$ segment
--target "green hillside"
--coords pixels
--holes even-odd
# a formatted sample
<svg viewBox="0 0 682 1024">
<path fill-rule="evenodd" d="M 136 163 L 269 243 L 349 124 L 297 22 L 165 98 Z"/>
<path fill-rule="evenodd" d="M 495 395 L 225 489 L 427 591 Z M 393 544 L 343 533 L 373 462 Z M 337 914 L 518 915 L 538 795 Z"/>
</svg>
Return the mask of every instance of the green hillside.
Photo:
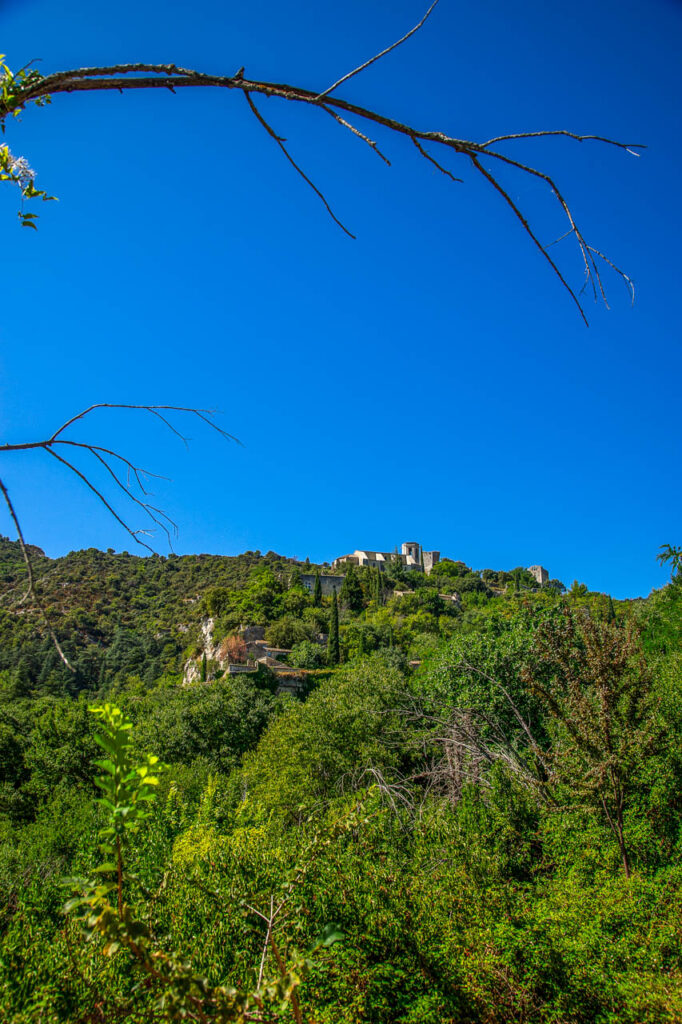
<svg viewBox="0 0 682 1024">
<path fill-rule="evenodd" d="M 335 1024 L 671 1022 L 682 1019 L 682 585 L 678 579 L 645 600 L 619 602 L 576 583 L 540 585 L 523 569 L 479 571 L 445 558 L 428 577 L 390 563 L 386 572 L 355 568 L 347 572 L 337 599 L 304 587 L 300 574 L 329 573 L 328 567 L 297 564 L 277 555 L 135 557 L 90 549 L 52 560 L 33 549 L 40 598 L 74 671 L 62 665 L 40 616 L 25 597 L 25 570 L 17 544 L 0 540 L 0 1022 L 264 1020 Z M 245 625 L 264 627 L 265 643 L 302 683 L 297 692 L 283 692 L 276 665 L 230 675 L 230 664 L 252 664 L 242 649 Z M 89 901 L 63 912 L 72 891 Z M 190 685 L 182 684 L 187 663 L 197 667 Z"/>
<path fill-rule="evenodd" d="M 208 555 L 140 557 L 88 549 L 50 560 L 37 548 L 33 550 L 37 586 L 50 623 L 76 673 L 69 672 L 61 663 L 38 612 L 25 597 L 26 572 L 18 544 L 0 537 L 0 669 L 20 693 L 101 692 L 136 675 L 149 685 L 162 676 L 179 677 L 186 659 L 201 652 L 201 621 L 212 618 L 216 643 L 245 625 L 264 625 L 267 638 L 278 648 L 296 648 L 292 663 L 315 668 L 321 659 L 309 645 L 329 630 L 330 598 L 316 602 L 311 591 L 301 585 L 300 574 L 330 573 L 329 567 L 294 562 L 274 553 L 247 552 L 235 557 Z M 389 565 L 387 572 L 353 568 L 340 599 L 341 661 L 390 647 L 416 659 L 436 639 L 509 618 L 522 607 L 538 609 L 555 605 L 563 586 L 556 580 L 542 590 L 526 570 L 474 572 L 462 563 L 444 559 L 430 576 Z"/>
</svg>

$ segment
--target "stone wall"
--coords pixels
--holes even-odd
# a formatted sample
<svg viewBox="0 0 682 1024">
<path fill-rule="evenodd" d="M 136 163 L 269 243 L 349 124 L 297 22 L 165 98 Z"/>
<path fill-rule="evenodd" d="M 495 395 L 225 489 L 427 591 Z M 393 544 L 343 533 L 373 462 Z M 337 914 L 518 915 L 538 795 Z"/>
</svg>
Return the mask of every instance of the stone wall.
<svg viewBox="0 0 682 1024">
<path fill-rule="evenodd" d="M 422 554 L 424 571 L 426 575 L 429 575 L 433 568 L 440 560 L 440 551 L 423 551 Z"/>
<path fill-rule="evenodd" d="M 528 566 L 528 571 L 536 580 L 541 586 L 547 583 L 549 579 L 549 573 L 545 568 L 539 565 L 534 565 L 529 567 Z"/>
<path fill-rule="evenodd" d="M 320 582 L 322 595 L 330 597 L 335 592 L 338 594 L 345 578 L 345 575 L 334 575 L 320 574 Z M 315 574 L 301 574 L 301 584 L 305 587 L 312 593 L 315 585 Z"/>
</svg>

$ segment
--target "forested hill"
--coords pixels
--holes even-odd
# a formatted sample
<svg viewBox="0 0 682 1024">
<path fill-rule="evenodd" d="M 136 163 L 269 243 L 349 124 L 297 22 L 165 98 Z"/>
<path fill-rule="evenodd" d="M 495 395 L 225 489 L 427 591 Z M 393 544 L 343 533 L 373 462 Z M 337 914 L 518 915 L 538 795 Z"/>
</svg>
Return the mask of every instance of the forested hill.
<svg viewBox="0 0 682 1024">
<path fill-rule="evenodd" d="M 166 672 L 179 673 L 184 653 L 197 644 L 200 620 L 209 613 L 211 592 L 231 593 L 231 624 L 238 625 L 242 617 L 264 623 L 270 621 L 274 602 L 249 605 L 249 583 L 256 577 L 272 590 L 273 601 L 282 593 L 291 574 L 291 564 L 274 553 L 247 552 L 235 557 L 206 555 L 141 557 L 91 548 L 49 560 L 39 548 L 31 548 L 38 590 L 52 625 L 76 671 L 75 679 L 61 664 L 38 613 L 25 598 L 26 570 L 18 543 L 0 537 L 0 669 L 10 672 L 19 682 L 20 688 L 45 692 L 99 687 L 103 681 L 139 675 L 150 682 Z"/>
<path fill-rule="evenodd" d="M 428 577 L 393 564 L 385 571 L 349 569 L 337 596 L 302 583 L 302 566 L 276 555 L 147 557 L 87 550 L 53 560 L 33 551 L 40 595 L 76 672 L 65 669 L 25 593 L 25 569 L 16 543 L 0 543 L 0 1021 L 15 1024 L 149 1024 L 171 1020 L 289 1024 L 666 1024 L 682 1020 L 682 586 L 677 564 L 672 582 L 643 601 L 618 602 L 578 584 L 539 586 L 524 570 L 474 571 L 461 562 L 444 559 Z M 249 665 L 244 625 L 277 657 Z M 182 679 L 187 663 L 200 670 Z"/>
<path fill-rule="evenodd" d="M 297 562 L 273 553 L 248 552 L 234 557 L 203 554 L 141 557 L 90 548 L 49 560 L 39 548 L 31 548 L 38 590 L 51 624 L 76 672 L 72 674 L 62 665 L 40 617 L 25 595 L 26 570 L 18 543 L 0 537 L 0 667 L 12 692 L 19 694 L 94 691 L 136 676 L 149 685 L 161 677 L 178 678 L 188 658 L 202 656 L 201 622 L 212 618 L 215 643 L 237 632 L 241 625 L 266 626 L 266 639 L 278 648 L 292 649 L 291 667 L 318 668 L 326 663 L 325 638 L 329 632 L 331 598 L 317 599 L 301 582 L 301 574 L 330 573 L 330 568 Z M 555 604 L 564 588 L 558 580 L 542 589 L 527 571 L 473 571 L 463 563 L 444 558 L 428 577 L 390 564 L 386 573 L 365 569 L 352 569 L 339 596 L 339 659 L 344 662 L 382 648 L 395 648 L 408 658 L 419 658 L 434 640 L 507 618 L 523 607 L 537 609 Z M 570 595 L 573 602 L 594 604 L 603 614 L 615 616 L 615 604 L 603 595 L 589 595 L 585 587 L 575 584 Z"/>
</svg>

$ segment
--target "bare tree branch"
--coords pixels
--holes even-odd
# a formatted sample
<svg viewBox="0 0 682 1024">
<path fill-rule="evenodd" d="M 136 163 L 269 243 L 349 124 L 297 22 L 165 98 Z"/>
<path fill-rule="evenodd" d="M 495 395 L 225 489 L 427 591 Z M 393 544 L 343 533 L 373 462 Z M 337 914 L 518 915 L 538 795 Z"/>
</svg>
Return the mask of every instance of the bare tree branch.
<svg viewBox="0 0 682 1024">
<path fill-rule="evenodd" d="M 557 265 L 548 253 L 531 228 L 527 220 L 515 202 L 490 172 L 481 165 L 475 154 L 471 153 L 470 157 L 475 167 L 493 186 L 502 196 L 511 208 L 527 233 L 570 295 L 577 307 L 586 326 L 588 322 L 580 301 L 574 291 L 565 279 Z"/>
<path fill-rule="evenodd" d="M 78 441 L 61 436 L 71 427 L 98 409 L 134 410 L 146 412 L 158 418 L 168 429 L 186 444 L 188 440 L 163 413 L 174 412 L 193 415 L 212 428 L 222 437 L 240 444 L 239 440 L 216 424 L 211 410 L 165 405 L 137 405 L 118 403 L 95 403 L 67 420 L 47 438 L 39 441 L 0 444 L 0 454 L 22 451 L 42 450 L 63 465 L 83 482 L 112 516 L 138 545 L 153 553 L 155 549 L 142 538 L 150 535 L 152 531 L 133 527 L 114 507 L 111 501 L 87 474 L 57 450 L 67 448 L 88 453 L 104 469 L 119 490 L 148 517 L 155 526 L 162 530 L 172 551 L 172 534 L 177 535 L 178 526 L 165 511 L 145 500 L 150 495 L 144 484 L 144 477 L 165 478 L 139 467 L 124 455 L 110 448 L 84 441 Z M 43 619 L 60 658 L 71 671 L 75 671 L 69 663 L 60 645 L 37 593 L 34 571 L 18 518 L 6 488 L 0 480 L 0 488 L 14 524 L 27 569 L 28 587 L 22 603 L 31 597 Z M 123 465 L 128 475 L 127 481 L 121 478 L 114 467 Z M 141 498 L 134 492 L 133 487 L 138 487 Z"/>
<path fill-rule="evenodd" d="M 167 479 L 138 466 L 125 456 L 111 448 L 63 437 L 66 430 L 96 410 L 104 408 L 145 411 L 158 418 L 168 429 L 186 444 L 188 440 L 163 413 L 170 411 L 193 415 L 216 431 L 224 438 L 241 444 L 238 439 L 217 425 L 212 418 L 213 414 L 210 410 L 164 405 L 136 405 L 109 403 L 96 403 L 70 418 L 45 440 L 0 445 L 0 454 L 40 449 L 58 460 L 83 481 L 135 542 L 150 551 L 154 550 L 152 546 L 140 538 L 150 531 L 133 528 L 113 507 L 111 503 L 89 478 L 69 460 L 59 455 L 55 449 L 59 446 L 77 449 L 88 453 L 103 467 L 118 487 L 131 502 L 138 506 L 155 525 L 163 531 L 172 550 L 172 534 L 177 536 L 178 526 L 165 511 L 145 500 L 150 494 L 144 484 L 144 477 Z M 127 481 L 122 480 L 114 468 L 117 461 L 125 467 L 129 477 Z M 135 494 L 131 485 L 133 481 L 142 496 Z"/>
<path fill-rule="evenodd" d="M 26 566 L 28 586 L 27 595 L 31 596 L 42 617 L 51 639 L 58 654 L 63 663 L 74 674 L 75 670 L 68 660 L 59 642 L 47 615 L 45 608 L 36 591 L 35 580 L 32 563 L 18 518 L 9 494 L 4 482 L 0 479 L 0 487 L 6 504 L 15 527 L 23 558 Z"/>
<path fill-rule="evenodd" d="M 445 168 L 430 154 L 426 150 L 419 142 L 415 136 L 412 136 L 412 141 L 422 156 L 428 161 L 434 164 L 442 173 L 450 178 L 454 182 L 462 183 L 463 179 L 454 176 L 449 170 Z"/>
<path fill-rule="evenodd" d="M 240 444 L 239 439 L 224 430 L 215 423 L 212 418 L 215 414 L 215 410 L 169 405 L 151 405 L 112 403 L 95 403 L 69 419 L 51 436 L 50 441 L 54 441 L 58 437 L 70 426 L 77 421 L 85 417 L 95 410 L 100 409 L 120 409 L 145 411 L 157 416 L 175 433 L 182 439 L 187 440 L 161 415 L 161 411 L 186 413 L 196 416 L 225 438 Z M 0 446 L 0 453 L 4 450 L 12 450 L 12 446 Z"/>
<path fill-rule="evenodd" d="M 605 137 L 594 135 L 581 135 L 564 130 L 543 130 L 541 131 L 503 135 L 492 138 L 481 144 L 482 148 L 504 141 L 555 136 L 564 136 L 580 142 L 585 141 L 596 141 L 617 147 L 625 150 L 634 156 L 641 156 L 634 150 L 647 148 L 644 144 L 622 143 Z"/>
<path fill-rule="evenodd" d="M 316 97 L 317 100 L 321 100 L 327 96 L 338 87 L 395 49 L 417 32 L 424 24 L 440 0 L 434 0 L 418 24 L 416 25 L 402 37 L 364 63 L 342 77 Z"/>
<path fill-rule="evenodd" d="M 323 194 L 293 159 L 284 145 L 285 140 L 282 137 L 278 136 L 262 115 L 251 98 L 249 92 L 245 92 L 245 96 L 249 106 L 257 119 L 278 145 L 288 160 L 303 179 L 308 184 L 321 200 L 331 217 L 351 239 L 355 239 L 357 237 L 349 231 L 333 212 L 327 200 Z"/>
<path fill-rule="evenodd" d="M 136 63 L 84 68 L 60 72 L 34 79 L 10 92 L 4 105 L 0 104 L 0 123 L 9 114 L 49 95 L 82 91 L 164 88 L 173 91 L 179 88 L 196 87 L 236 89 L 245 93 L 252 112 L 277 144 L 297 172 L 322 201 L 330 215 L 347 235 L 354 237 L 334 213 L 324 195 L 293 159 L 277 134 L 256 107 L 252 95 L 257 94 L 318 107 L 368 144 L 385 162 L 389 161 L 370 138 L 337 112 L 342 111 L 358 119 L 368 121 L 409 138 L 424 157 L 450 178 L 455 176 L 426 150 L 423 143 L 433 143 L 470 158 L 470 165 L 501 194 L 523 227 L 577 307 L 583 319 L 587 323 L 581 301 L 539 239 L 537 231 L 530 226 L 529 219 L 494 175 L 481 164 L 482 157 L 495 159 L 545 181 L 571 225 L 567 236 L 575 237 L 585 270 L 585 284 L 591 283 L 596 298 L 598 292 L 606 303 L 606 297 L 595 257 L 604 262 L 623 279 L 632 297 L 634 293 L 631 279 L 597 248 L 589 245 L 577 227 L 569 206 L 551 176 L 490 148 L 494 144 L 526 139 L 560 136 L 579 142 L 594 141 L 619 148 L 635 155 L 641 144 L 623 143 L 600 135 L 580 134 L 563 129 L 497 135 L 481 143 L 456 137 L 444 132 L 420 129 L 374 111 L 330 95 L 339 85 L 385 55 L 417 31 L 435 7 L 433 3 L 420 23 L 402 38 L 321 93 L 293 85 L 246 79 L 241 68 L 234 76 L 212 75 L 170 64 Z"/>
<path fill-rule="evenodd" d="M 323 109 L 340 124 L 348 129 L 359 138 L 366 142 L 369 147 L 389 166 L 392 165 L 390 161 L 379 149 L 376 142 L 370 139 L 355 127 L 344 119 L 338 114 L 327 106 L 323 104 Z"/>
</svg>

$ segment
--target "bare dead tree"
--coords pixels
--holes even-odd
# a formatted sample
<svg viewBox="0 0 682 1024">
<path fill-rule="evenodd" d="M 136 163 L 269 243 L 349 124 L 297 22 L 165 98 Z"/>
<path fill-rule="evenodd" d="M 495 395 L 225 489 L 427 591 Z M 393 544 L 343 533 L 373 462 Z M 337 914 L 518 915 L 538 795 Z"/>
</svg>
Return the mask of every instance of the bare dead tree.
<svg viewBox="0 0 682 1024">
<path fill-rule="evenodd" d="M 508 692 L 500 682 L 481 672 L 508 700 L 514 715 L 523 725 L 518 732 L 505 728 L 499 718 L 477 707 L 454 705 L 448 701 L 409 695 L 398 712 L 420 729 L 417 744 L 421 751 L 422 768 L 400 782 L 418 782 L 428 790 L 444 797 L 453 805 L 458 803 L 466 786 L 472 785 L 483 791 L 490 788 L 490 771 L 496 765 L 503 765 L 507 773 L 515 778 L 541 802 L 554 802 L 547 766 L 547 758 Z M 477 669 L 462 659 L 458 668 L 479 674 Z"/>
</svg>

